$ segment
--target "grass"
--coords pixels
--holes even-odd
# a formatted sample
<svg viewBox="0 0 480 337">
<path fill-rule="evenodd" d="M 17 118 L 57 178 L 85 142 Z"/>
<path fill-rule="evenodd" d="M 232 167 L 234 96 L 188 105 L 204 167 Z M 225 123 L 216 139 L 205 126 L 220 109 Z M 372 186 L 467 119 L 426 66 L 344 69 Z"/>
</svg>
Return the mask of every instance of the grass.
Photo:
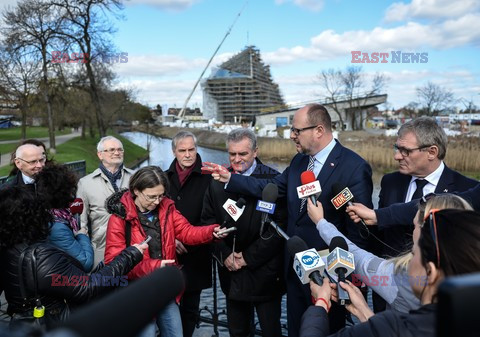
<svg viewBox="0 0 480 337">
<path fill-rule="evenodd" d="M 81 160 L 86 160 L 87 170 L 87 174 L 93 172 L 98 166 L 99 162 L 96 152 L 97 154 L 96 146 L 98 142 L 97 138 L 93 139 L 89 137 L 83 140 L 81 137 L 76 137 L 62 144 L 57 147 L 57 152 L 54 157 L 55 161 L 62 163 Z M 124 157 L 125 166 L 130 167 L 136 164 L 136 163 L 147 155 L 147 150 L 134 144 L 127 139 L 117 134 L 113 135 L 122 141 L 125 151 L 125 159 Z M 11 169 L 11 166 L 0 167 L 0 177 L 8 175 Z"/>
<path fill-rule="evenodd" d="M 15 140 L 21 139 L 21 127 L 13 127 L 15 128 L 4 129 L 0 129 L 0 141 Z M 49 137 L 48 132 L 48 128 L 44 127 L 36 127 L 30 126 L 26 128 L 26 138 L 42 138 Z M 71 128 L 66 128 L 62 131 L 55 131 L 55 135 L 62 135 L 71 133 Z"/>
<path fill-rule="evenodd" d="M 0 154 L 11 153 L 16 148 L 17 144 L 18 143 L 9 143 L 7 144 L 0 144 Z"/>
</svg>

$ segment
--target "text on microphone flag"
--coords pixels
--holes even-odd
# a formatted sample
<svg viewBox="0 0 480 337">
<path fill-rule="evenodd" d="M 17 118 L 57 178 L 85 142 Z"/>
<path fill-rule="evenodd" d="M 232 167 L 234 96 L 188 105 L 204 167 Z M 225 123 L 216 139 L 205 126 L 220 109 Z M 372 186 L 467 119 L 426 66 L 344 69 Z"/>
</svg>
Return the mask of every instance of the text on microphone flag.
<svg viewBox="0 0 480 337">
<path fill-rule="evenodd" d="M 353 195 L 348 188 L 346 188 L 344 189 L 333 198 L 331 200 L 332 203 L 337 210 L 346 204 L 351 200 L 353 199 Z"/>
<path fill-rule="evenodd" d="M 310 196 L 311 195 L 315 195 L 321 193 L 321 189 L 320 184 L 318 180 L 314 181 L 314 182 L 303 185 L 297 187 L 297 193 L 299 198 L 305 198 Z"/>
<path fill-rule="evenodd" d="M 258 200 L 257 202 L 256 209 L 257 210 L 261 212 L 266 213 L 272 214 L 274 213 L 276 204 L 274 203 L 267 202 L 262 200 Z"/>
</svg>

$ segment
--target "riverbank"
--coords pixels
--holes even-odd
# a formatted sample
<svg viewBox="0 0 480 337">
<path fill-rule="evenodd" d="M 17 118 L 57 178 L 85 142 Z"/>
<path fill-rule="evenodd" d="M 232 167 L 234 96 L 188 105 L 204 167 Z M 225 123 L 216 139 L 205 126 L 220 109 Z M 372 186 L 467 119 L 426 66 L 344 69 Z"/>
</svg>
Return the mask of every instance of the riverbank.
<svg viewBox="0 0 480 337">
<path fill-rule="evenodd" d="M 339 140 L 343 145 L 357 153 L 370 163 L 374 171 L 381 175 L 394 171 L 398 168 L 398 164 L 393 157 L 393 145 L 396 139 L 395 137 L 389 137 L 364 131 L 348 131 L 339 133 Z M 462 136 L 458 137 L 449 137 L 449 144 L 447 154 L 445 161 L 449 167 L 475 179 L 480 179 L 480 156 L 478 156 L 480 149 L 480 140 L 476 137 L 471 137 Z M 259 152 L 264 159 L 285 162 L 289 162 L 296 152 L 293 142 L 288 139 L 258 137 Z M 197 129 L 187 129 L 196 135 L 199 146 L 225 151 L 226 134 L 212 131 Z M 162 138 L 171 138 L 179 131 L 186 128 L 170 127 L 151 127 L 147 130 L 146 126 L 142 125 L 135 128 L 135 131 L 148 132 Z"/>
</svg>

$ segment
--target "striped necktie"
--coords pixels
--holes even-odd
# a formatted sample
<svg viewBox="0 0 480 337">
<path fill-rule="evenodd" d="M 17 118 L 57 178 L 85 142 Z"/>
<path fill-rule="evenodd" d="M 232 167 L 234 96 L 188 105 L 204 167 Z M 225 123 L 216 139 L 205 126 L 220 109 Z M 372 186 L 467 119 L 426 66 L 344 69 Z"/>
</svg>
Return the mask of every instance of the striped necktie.
<svg viewBox="0 0 480 337">
<path fill-rule="evenodd" d="M 315 157 L 313 156 L 309 156 L 309 162 L 307 167 L 307 171 L 311 171 L 313 172 L 315 160 Z M 301 214 L 306 204 L 307 200 L 307 198 L 304 198 L 301 200 L 300 211 L 299 211 Z"/>
</svg>

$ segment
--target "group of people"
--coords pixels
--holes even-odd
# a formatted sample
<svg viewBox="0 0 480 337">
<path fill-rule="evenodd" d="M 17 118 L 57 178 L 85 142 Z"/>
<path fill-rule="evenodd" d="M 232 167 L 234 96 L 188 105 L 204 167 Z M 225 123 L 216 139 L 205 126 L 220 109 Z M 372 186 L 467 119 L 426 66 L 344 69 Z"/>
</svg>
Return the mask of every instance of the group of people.
<svg viewBox="0 0 480 337">
<path fill-rule="evenodd" d="M 13 322 L 29 317 L 37 300 L 41 301 L 53 321 L 65 319 L 69 311 L 111 289 L 94 284 L 53 287 L 49 275 L 62 275 L 63 281 L 95 275 L 121 277 L 133 281 L 167 265 L 175 265 L 182 269 L 186 283 L 185 291 L 162 310 L 140 336 L 154 336 L 157 330 L 161 336 L 192 336 L 198 320 L 201 291 L 212 286 L 211 262 L 218 264 L 221 287 L 226 297 L 228 328 L 231 336 L 250 336 L 253 332 L 255 311 L 264 336 L 281 336 L 281 298 L 286 291 L 288 336 L 378 336 L 435 336 L 435 316 L 438 285 L 447 277 L 480 271 L 478 214 L 480 188 L 477 181 L 466 177 L 446 166 L 447 136 L 432 118 L 420 117 L 401 125 L 394 147 L 394 157 L 399 165 L 399 171 L 387 174 L 382 178 L 378 209 L 374 211 L 372 200 L 372 171 L 368 162 L 333 138 L 331 117 L 323 105 L 310 104 L 295 112 L 289 135 L 298 150 L 288 168 L 281 173 L 260 162 L 255 133 L 246 127 L 228 133 L 226 145 L 230 165 L 201 162 L 195 134 L 182 130 L 172 138 L 172 151 L 175 157 L 167 171 L 151 165 L 134 171 L 123 167 L 124 148 L 120 140 L 110 136 L 101 139 L 97 147 L 100 168 L 77 181 L 69 170 L 48 160 L 45 147 L 37 141 L 27 141 L 18 147 L 12 159 L 16 169 L 0 192 L 0 213 L 1 285 L 5 292 Z M 324 279 L 323 284 L 303 285 L 292 267 L 292 258 L 285 249 L 285 240 L 256 207 L 266 186 L 271 183 L 278 185 L 279 196 L 272 219 L 290 236 L 299 236 L 311 249 L 325 250 L 335 236 L 344 237 L 356 260 L 355 273 L 367 279 L 382 276 L 390 282 L 386 285 L 367 284 L 373 291 L 373 310 L 365 303 L 365 289 L 349 281 L 337 283 Z M 312 171 L 323 190 L 315 201 L 299 198 L 297 193 L 303 171 Z M 331 200 L 338 192 L 338 186 L 348 187 L 356 201 L 346 208 L 336 209 Z M 84 206 L 79 222 L 71 213 L 69 205 L 76 197 L 82 198 Z M 239 218 L 232 217 L 226 205 L 244 200 Z M 336 304 L 338 286 L 349 293 L 350 304 Z M 352 313 L 362 322 L 346 328 L 346 321 Z M 220 230 L 233 226 L 237 229 L 228 235 Z M 411 282 L 394 282 L 400 278 Z"/>
</svg>

